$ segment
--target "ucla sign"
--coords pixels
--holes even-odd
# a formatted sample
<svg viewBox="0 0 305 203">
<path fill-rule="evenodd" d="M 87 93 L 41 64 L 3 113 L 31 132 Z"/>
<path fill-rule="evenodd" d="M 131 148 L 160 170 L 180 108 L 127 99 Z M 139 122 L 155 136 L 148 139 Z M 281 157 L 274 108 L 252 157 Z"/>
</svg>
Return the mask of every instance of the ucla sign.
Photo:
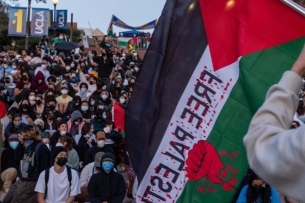
<svg viewBox="0 0 305 203">
<path fill-rule="evenodd" d="M 32 10 L 31 30 L 31 36 L 34 37 L 40 37 L 44 35 L 48 35 L 48 31 L 49 11 L 48 9 L 34 8 Z"/>
<path fill-rule="evenodd" d="M 56 22 L 56 29 L 67 29 L 67 12 L 68 14 L 67 10 L 57 10 L 56 13 L 57 13 L 56 16 L 57 21 Z"/>
</svg>

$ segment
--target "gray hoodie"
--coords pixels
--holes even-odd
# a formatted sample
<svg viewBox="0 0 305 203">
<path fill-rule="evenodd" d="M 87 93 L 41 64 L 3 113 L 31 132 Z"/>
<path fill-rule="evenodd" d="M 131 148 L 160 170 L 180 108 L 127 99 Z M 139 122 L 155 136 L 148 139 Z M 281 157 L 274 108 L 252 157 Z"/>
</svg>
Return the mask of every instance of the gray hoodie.
<svg viewBox="0 0 305 203">
<path fill-rule="evenodd" d="M 298 106 L 298 93 L 303 85 L 302 78 L 292 71 L 286 71 L 279 83 L 271 87 L 268 92 L 264 103 L 253 117 L 249 127 L 248 131 L 243 140 L 247 151 L 247 157 L 251 168 L 265 181 L 287 196 L 304 203 L 305 199 L 304 186 L 305 188 L 305 134 L 305 124 L 296 129 L 289 129 L 293 120 L 294 115 Z"/>
</svg>

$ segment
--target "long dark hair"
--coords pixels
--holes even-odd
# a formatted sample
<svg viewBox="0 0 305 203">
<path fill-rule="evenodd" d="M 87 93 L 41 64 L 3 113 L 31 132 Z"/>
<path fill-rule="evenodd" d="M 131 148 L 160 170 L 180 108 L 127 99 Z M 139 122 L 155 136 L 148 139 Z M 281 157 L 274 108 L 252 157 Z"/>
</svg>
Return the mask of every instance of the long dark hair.
<svg viewBox="0 0 305 203">
<path fill-rule="evenodd" d="M 91 129 L 91 125 L 93 124 L 87 122 L 83 124 L 81 131 L 81 133 L 83 136 L 87 134 L 87 132 L 88 134 Z"/>
<path fill-rule="evenodd" d="M 261 193 L 257 193 L 256 188 L 255 188 L 252 183 L 254 179 L 255 180 L 261 179 L 253 172 L 249 179 L 247 193 L 246 192 L 247 203 L 251 203 L 256 202 L 258 198 L 261 198 L 262 201 L 260 202 L 265 203 L 270 203 L 271 195 L 271 189 L 269 185 L 267 184 L 265 184 L 265 185 L 260 192 Z"/>
</svg>

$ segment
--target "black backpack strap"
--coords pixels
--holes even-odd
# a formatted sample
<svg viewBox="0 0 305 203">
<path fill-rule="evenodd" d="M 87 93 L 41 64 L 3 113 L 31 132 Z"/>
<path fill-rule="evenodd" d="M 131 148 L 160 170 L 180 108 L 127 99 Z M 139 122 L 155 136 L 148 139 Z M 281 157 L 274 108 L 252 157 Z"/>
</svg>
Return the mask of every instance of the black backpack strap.
<svg viewBox="0 0 305 203">
<path fill-rule="evenodd" d="M 50 170 L 48 168 L 45 172 L 45 194 L 44 195 L 46 200 L 48 189 L 48 185 L 47 187 L 49 179 L 49 174 Z"/>
<path fill-rule="evenodd" d="M 45 144 L 41 141 L 36 145 L 35 150 L 35 159 L 37 160 L 34 160 L 38 162 L 38 152 L 41 146 Z"/>
<path fill-rule="evenodd" d="M 67 169 L 68 179 L 70 187 L 70 192 L 69 195 L 71 192 L 72 178 L 72 172 L 70 167 L 66 166 Z"/>
</svg>

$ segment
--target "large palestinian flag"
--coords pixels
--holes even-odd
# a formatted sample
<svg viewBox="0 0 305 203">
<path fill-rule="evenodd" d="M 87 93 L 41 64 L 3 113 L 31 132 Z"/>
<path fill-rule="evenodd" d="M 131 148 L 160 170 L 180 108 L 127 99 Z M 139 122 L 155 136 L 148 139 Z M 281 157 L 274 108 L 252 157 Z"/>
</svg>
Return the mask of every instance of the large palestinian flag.
<svg viewBox="0 0 305 203">
<path fill-rule="evenodd" d="M 130 157 L 140 183 L 137 195 L 137 202 L 221 203 L 230 202 L 234 195 L 248 168 L 246 153 L 242 141 L 252 117 L 263 102 L 268 88 L 279 81 L 283 72 L 290 69 L 305 43 L 305 18 L 277 0 L 172 0 L 167 2 L 154 34 L 139 77 L 126 112 L 126 133 Z"/>
</svg>

